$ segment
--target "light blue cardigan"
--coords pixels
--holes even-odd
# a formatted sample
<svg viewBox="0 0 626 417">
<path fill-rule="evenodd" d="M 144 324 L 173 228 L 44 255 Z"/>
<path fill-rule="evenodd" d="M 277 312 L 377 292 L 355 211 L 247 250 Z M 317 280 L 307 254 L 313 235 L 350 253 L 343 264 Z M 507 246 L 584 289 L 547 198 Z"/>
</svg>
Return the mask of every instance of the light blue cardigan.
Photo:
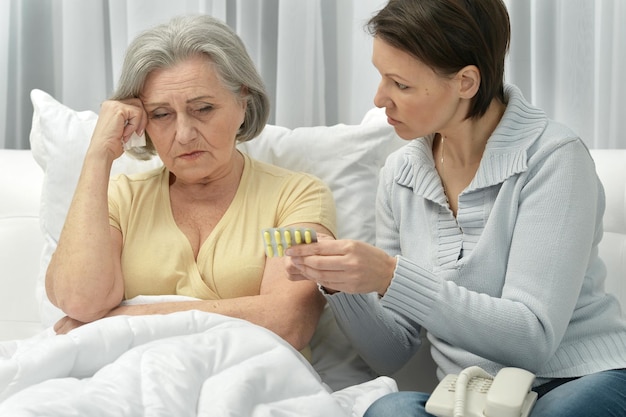
<svg viewBox="0 0 626 417">
<path fill-rule="evenodd" d="M 377 246 L 397 257 L 397 267 L 389 289 L 381 300 L 376 294 L 352 295 L 341 293 L 326 296 L 340 326 L 356 346 L 364 359 L 381 374 L 389 374 L 400 368 L 420 346 L 419 329 L 424 326 L 433 345 L 432 354 L 438 366 L 439 377 L 449 373 L 458 373 L 467 366 L 478 365 L 494 375 L 503 365 L 521 367 L 537 374 L 536 386 L 549 378 L 578 376 L 608 369 L 626 367 L 626 323 L 621 319 L 619 302 L 602 290 L 606 269 L 598 254 L 597 245 L 602 236 L 602 218 L 604 211 L 604 192 L 587 149 L 581 140 L 567 128 L 549 120 L 543 112 L 526 102 L 517 87 L 506 85 L 505 92 L 508 102 L 504 116 L 489 140 L 475 178 L 459 197 L 458 214 L 456 220 L 448 206 L 432 155 L 432 137 L 414 140 L 390 156 L 381 173 L 377 205 Z"/>
</svg>

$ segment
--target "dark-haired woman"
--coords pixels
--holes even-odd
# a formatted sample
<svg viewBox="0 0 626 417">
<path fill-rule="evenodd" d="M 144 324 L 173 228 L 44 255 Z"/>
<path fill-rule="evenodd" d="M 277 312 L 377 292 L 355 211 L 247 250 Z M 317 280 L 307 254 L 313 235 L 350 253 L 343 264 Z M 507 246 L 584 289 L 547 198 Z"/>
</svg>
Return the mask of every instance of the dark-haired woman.
<svg viewBox="0 0 626 417">
<path fill-rule="evenodd" d="M 404 365 L 420 346 L 420 329 L 425 328 L 440 375 L 457 374 L 469 366 L 479 366 L 493 376 L 503 367 L 520 367 L 537 375 L 532 388 L 540 395 L 530 416 L 626 416 L 626 323 L 621 316 L 619 302 L 603 290 L 607 270 L 598 255 L 605 201 L 603 190 L 588 150 L 577 135 L 526 101 L 517 87 L 503 83 L 504 63 L 509 43 L 510 27 L 507 9 L 501 0 L 392 0 L 367 23 L 374 38 L 373 61 L 382 77 L 374 102 L 385 109 L 389 122 L 409 144 L 390 156 L 381 174 L 377 205 L 377 247 L 350 240 L 327 241 L 291 248 L 291 279 L 308 279 L 318 282 L 342 328 L 368 363 L 381 374 L 391 374 Z M 425 393 L 403 392 L 382 397 L 369 408 L 366 417 L 429 416 L 424 407 L 429 396 Z"/>
</svg>

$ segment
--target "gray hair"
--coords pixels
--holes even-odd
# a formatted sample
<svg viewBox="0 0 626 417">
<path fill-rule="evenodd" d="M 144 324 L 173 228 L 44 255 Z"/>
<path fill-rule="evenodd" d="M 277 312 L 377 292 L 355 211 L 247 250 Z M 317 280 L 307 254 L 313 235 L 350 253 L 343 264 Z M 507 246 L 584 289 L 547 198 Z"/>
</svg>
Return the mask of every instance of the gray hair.
<svg viewBox="0 0 626 417">
<path fill-rule="evenodd" d="M 219 20 L 206 15 L 177 16 L 165 24 L 158 25 L 139 34 L 131 43 L 127 49 L 118 85 L 111 99 L 120 100 L 140 97 L 146 78 L 156 69 L 169 68 L 189 58 L 203 54 L 211 61 L 217 73 L 218 77 L 231 92 L 247 101 L 244 121 L 236 136 L 238 142 L 248 141 L 259 135 L 267 122 L 270 109 L 269 99 L 262 80 L 242 41 L 232 29 Z M 143 150 L 134 148 L 128 151 L 133 156 L 140 159 L 146 159 L 156 154 L 155 147 L 146 133 L 146 146 Z"/>
</svg>

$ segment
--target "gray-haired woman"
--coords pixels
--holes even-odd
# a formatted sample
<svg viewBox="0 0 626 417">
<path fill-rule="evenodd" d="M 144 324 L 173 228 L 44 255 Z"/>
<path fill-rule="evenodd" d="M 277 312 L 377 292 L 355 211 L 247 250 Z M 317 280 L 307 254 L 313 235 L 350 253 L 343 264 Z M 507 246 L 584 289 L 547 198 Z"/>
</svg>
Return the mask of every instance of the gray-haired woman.
<svg viewBox="0 0 626 417">
<path fill-rule="evenodd" d="M 263 130 L 269 113 L 269 103 L 261 80 L 239 37 L 223 23 L 206 15 L 181 17 L 141 33 L 128 47 L 117 91 L 102 106 L 66 222 L 46 276 L 47 296 L 68 315 L 56 324 L 55 329 L 62 334 L 83 323 L 118 314 L 157 314 L 196 309 L 244 319 L 273 330 L 300 351 L 307 348 L 325 304 L 314 282 L 290 282 L 282 258 L 266 258 L 259 231 L 265 227 L 306 226 L 332 236 L 335 232 L 335 214 L 331 191 L 318 179 L 255 161 L 235 148 L 238 141 L 251 140 Z M 146 146 L 129 152 L 143 158 L 157 154 L 164 166 L 148 172 L 109 180 L 112 162 L 123 154 L 123 146 L 133 134 L 145 134 Z M 141 295 L 187 295 L 198 300 L 140 305 L 120 305 L 121 301 Z"/>
</svg>

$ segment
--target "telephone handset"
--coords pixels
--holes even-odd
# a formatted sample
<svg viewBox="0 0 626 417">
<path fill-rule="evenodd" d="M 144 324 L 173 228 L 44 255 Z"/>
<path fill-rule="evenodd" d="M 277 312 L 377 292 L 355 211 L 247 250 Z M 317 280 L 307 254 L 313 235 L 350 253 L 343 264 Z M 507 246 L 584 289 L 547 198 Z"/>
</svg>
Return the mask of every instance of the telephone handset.
<svg viewBox="0 0 626 417">
<path fill-rule="evenodd" d="M 426 404 L 426 411 L 438 417 L 527 417 L 535 403 L 538 394 L 530 390 L 535 377 L 531 372 L 518 368 L 502 368 L 494 378 L 481 368 L 474 366 L 464 370 L 458 375 L 447 375 L 434 390 Z"/>
</svg>

